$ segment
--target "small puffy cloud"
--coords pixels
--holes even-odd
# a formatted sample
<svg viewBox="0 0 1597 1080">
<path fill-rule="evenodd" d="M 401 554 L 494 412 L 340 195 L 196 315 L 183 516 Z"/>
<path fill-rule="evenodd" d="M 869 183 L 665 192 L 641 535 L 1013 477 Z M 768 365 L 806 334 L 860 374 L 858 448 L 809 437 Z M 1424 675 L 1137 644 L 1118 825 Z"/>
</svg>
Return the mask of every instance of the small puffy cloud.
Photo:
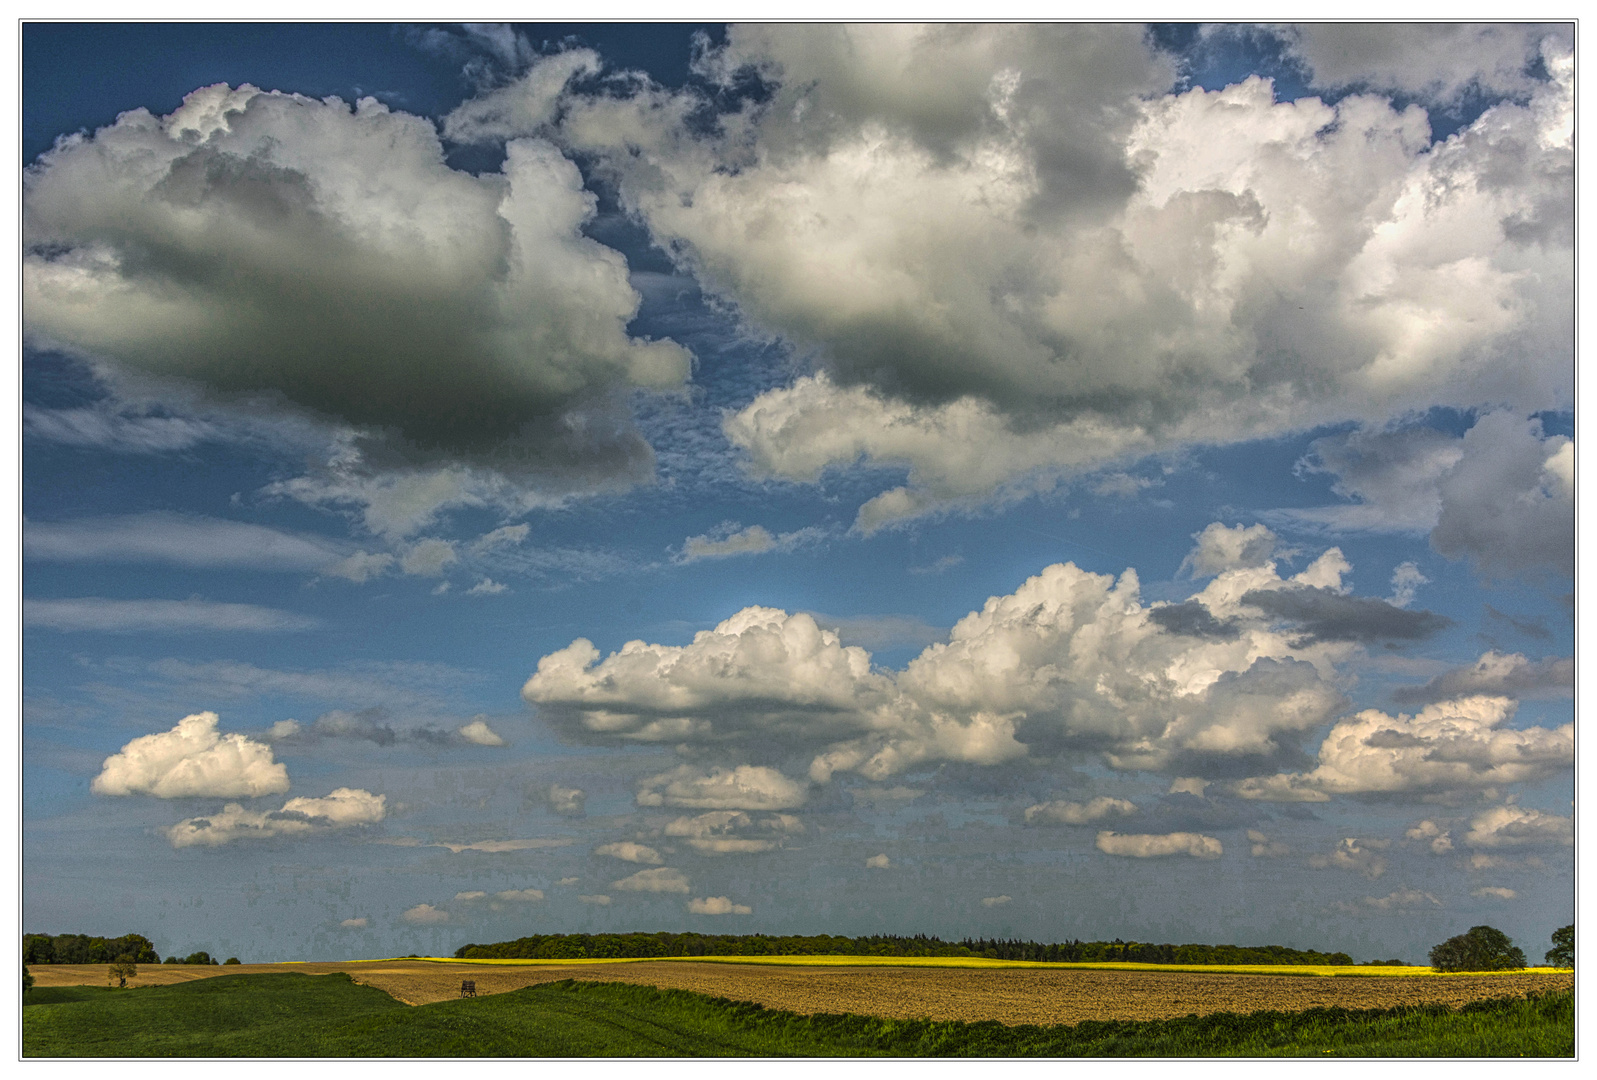
<svg viewBox="0 0 1597 1080">
<path fill-rule="evenodd" d="M 755 525 L 739 530 L 737 523 L 727 522 L 708 534 L 689 537 L 684 542 L 681 552 L 673 557 L 674 562 L 684 564 L 706 559 L 717 559 L 741 555 L 762 554 L 776 547 L 778 542 L 764 526 Z"/>
<path fill-rule="evenodd" d="M 360 584 L 372 578 L 384 575 L 398 562 L 393 555 L 385 553 L 370 553 L 359 551 L 324 568 L 324 574 L 335 576 Z"/>
<path fill-rule="evenodd" d="M 1277 841 L 1272 841 L 1266 834 L 1254 829 L 1248 829 L 1246 835 L 1250 845 L 1250 853 L 1253 858 L 1271 858 L 1280 857 L 1290 853 L 1291 849 L 1286 845 Z"/>
<path fill-rule="evenodd" d="M 503 738 L 493 731 L 482 717 L 478 717 L 458 729 L 459 736 L 470 743 L 483 746 L 502 746 L 506 744 Z"/>
<path fill-rule="evenodd" d="M 1420 586 L 1430 583 L 1430 579 L 1426 577 L 1420 572 L 1416 563 L 1412 561 L 1406 561 L 1395 567 L 1391 580 L 1393 592 L 1388 602 L 1394 607 L 1405 608 L 1413 601 L 1416 591 Z"/>
<path fill-rule="evenodd" d="M 1469 831 L 1463 838 L 1463 842 L 1473 848 L 1488 848 L 1572 845 L 1574 840 L 1574 819 L 1514 805 L 1505 805 L 1491 808 L 1474 817 Z"/>
<path fill-rule="evenodd" d="M 517 34 L 506 48 L 493 50 L 500 61 L 516 68 L 531 57 L 533 63 L 517 78 L 465 102 L 444 118 L 443 133 L 450 142 L 463 143 L 495 142 L 535 134 L 556 118 L 561 93 L 572 80 L 598 74 L 603 66 L 599 55 L 591 49 L 572 48 L 544 57 L 532 55 L 525 38 Z"/>
<path fill-rule="evenodd" d="M 272 747 L 238 734 L 223 735 L 218 732 L 219 716 L 209 711 L 186 716 L 170 731 L 136 738 L 103 762 L 101 773 L 91 781 L 90 790 L 101 795 L 149 794 L 162 798 L 207 796 L 218 797 L 252 797 L 288 791 L 290 784 L 285 765 L 274 761 Z"/>
<path fill-rule="evenodd" d="M 356 917 L 343 920 L 339 923 L 340 928 L 345 929 L 366 929 L 370 921 L 365 917 Z"/>
<path fill-rule="evenodd" d="M 702 809 L 781 810 L 801 806 L 807 798 L 806 786 L 768 767 L 744 765 L 731 769 L 717 767 L 705 774 L 686 764 L 674 770 L 649 778 L 643 782 L 636 797 L 639 806 L 665 806 Z"/>
<path fill-rule="evenodd" d="M 1024 812 L 1024 820 L 1029 824 L 1055 824 L 1084 825 L 1113 816 L 1128 816 L 1137 812 L 1137 806 L 1129 800 L 1100 796 L 1083 803 L 1064 801 L 1052 801 L 1028 807 Z"/>
<path fill-rule="evenodd" d="M 1366 839 L 1362 841 L 1357 838 L 1344 838 L 1331 853 L 1311 855 L 1307 861 L 1309 866 L 1316 869 L 1333 868 L 1357 872 L 1372 880 L 1382 876 L 1387 868 L 1387 860 L 1378 852 L 1387 845 L 1380 842 Z"/>
<path fill-rule="evenodd" d="M 422 903 L 408 909 L 401 914 L 400 918 L 404 921 L 413 925 L 437 925 L 449 922 L 450 917 L 447 911 L 426 903 Z"/>
<path fill-rule="evenodd" d="M 61 631 L 186 633 L 203 632 L 275 632 L 308 630 L 320 625 L 316 619 L 281 610 L 248 604 L 190 600 L 127 600 L 92 597 L 84 598 L 40 600 L 24 599 L 22 606 L 23 625 Z"/>
<path fill-rule="evenodd" d="M 1166 834 L 1118 834 L 1112 831 L 1098 832 L 1095 846 L 1104 853 L 1117 856 L 1143 858 L 1184 855 L 1207 860 L 1218 859 L 1223 853 L 1223 847 L 1218 839 L 1200 834 L 1181 832 Z"/>
<path fill-rule="evenodd" d="M 565 877 L 557 880 L 556 885 L 563 887 L 568 887 L 577 884 L 581 879 L 578 877 Z"/>
<path fill-rule="evenodd" d="M 609 906 L 612 902 L 612 898 L 607 895 L 599 894 L 593 895 L 579 895 L 578 898 L 580 902 L 587 904 L 599 906 Z"/>
<path fill-rule="evenodd" d="M 681 871 L 666 866 L 653 869 L 641 870 L 625 878 L 610 883 L 612 888 L 627 891 L 652 892 L 686 893 L 690 891 L 688 876 Z"/>
<path fill-rule="evenodd" d="M 264 812 L 249 811 L 237 803 L 228 803 L 220 813 L 183 820 L 166 831 L 174 848 L 197 846 L 217 847 L 242 839 L 262 839 L 278 837 L 304 837 L 382 822 L 386 812 L 386 796 L 373 794 L 362 789 L 339 788 L 322 798 L 300 797 L 288 800 L 280 810 Z"/>
<path fill-rule="evenodd" d="M 1436 676 L 1422 686 L 1397 688 L 1391 695 L 1397 703 L 1412 705 L 1479 694 L 1504 696 L 1518 699 L 1571 697 L 1574 690 L 1575 665 L 1573 658 L 1548 657 L 1535 662 L 1518 653 L 1504 654 L 1493 650 L 1485 653 L 1472 665 L 1451 670 Z"/>
<path fill-rule="evenodd" d="M 1430 541 L 1437 551 L 1453 560 L 1468 557 L 1483 574 L 1502 576 L 1550 571 L 1565 576 L 1573 575 L 1575 555 L 1574 500 L 1574 443 L 1563 436 L 1543 437 L 1540 421 L 1502 410 L 1483 415 L 1463 437 L 1461 458 L 1440 482 L 1441 511 Z"/>
<path fill-rule="evenodd" d="M 1479 899 L 1487 899 L 1503 901 L 1514 900 L 1518 895 L 1515 889 L 1503 887 L 1481 887 L 1471 891 L 1470 895 Z"/>
<path fill-rule="evenodd" d="M 1514 701 L 1504 697 L 1479 695 L 1431 704 L 1415 714 L 1391 716 L 1378 710 L 1366 710 L 1334 724 L 1318 751 L 1318 766 L 1309 772 L 1250 778 L 1233 787 L 1244 798 L 1278 801 L 1325 801 L 1331 794 L 1453 794 L 1480 791 L 1500 785 L 1545 779 L 1573 767 L 1573 723 L 1554 729 L 1537 727 L 1515 729 L 1504 726 L 1516 711 Z"/>
<path fill-rule="evenodd" d="M 982 906 L 990 908 L 995 907 L 1010 903 L 1013 898 L 1007 895 L 998 895 L 1000 896 L 985 897 L 981 899 Z"/>
<path fill-rule="evenodd" d="M 580 817 L 584 816 L 586 794 L 581 788 L 569 787 L 557 783 L 551 785 L 546 796 L 547 805 L 556 814 L 566 817 Z"/>
<path fill-rule="evenodd" d="M 485 577 L 467 590 L 466 595 L 475 596 L 498 595 L 508 591 L 508 586 L 494 581 L 490 578 Z"/>
<path fill-rule="evenodd" d="M 484 891 L 480 890 L 467 891 L 457 892 L 454 898 L 456 901 L 469 902 L 482 899 L 488 894 Z"/>
<path fill-rule="evenodd" d="M 594 854 L 608 856 L 629 862 L 659 865 L 665 862 L 657 850 L 651 847 L 630 841 L 623 841 L 602 845 L 594 849 Z"/>
<path fill-rule="evenodd" d="M 453 542 L 435 538 L 418 541 L 406 550 L 400 561 L 401 569 L 408 575 L 435 576 L 441 574 L 444 567 L 458 561 Z"/>
<path fill-rule="evenodd" d="M 495 904 L 508 903 L 522 904 L 542 901 L 545 897 L 544 891 L 534 888 L 528 888 L 517 890 L 502 890 L 491 895 Z"/>
<path fill-rule="evenodd" d="M 728 898 L 724 896 L 697 898 L 688 901 L 687 910 L 691 913 L 709 915 L 746 915 L 752 913 L 752 908 L 748 906 L 734 903 Z"/>
<path fill-rule="evenodd" d="M 1192 795 L 1198 798 L 1203 798 L 1205 790 L 1210 785 L 1210 781 L 1197 777 L 1184 777 L 1173 780 L 1167 791 L 1170 794 L 1184 793 Z"/>
<path fill-rule="evenodd" d="M 1226 571 L 1261 567 L 1268 564 L 1277 547 L 1277 536 L 1264 525 L 1227 527 L 1215 521 L 1193 536 L 1197 543 L 1184 559 L 1177 572 L 1187 571 L 1195 578 L 1213 577 Z"/>
<path fill-rule="evenodd" d="M 600 478 L 634 470 L 648 449 L 616 408 L 612 425 L 573 423 L 594 403 L 634 388 L 674 389 L 689 375 L 690 356 L 673 342 L 631 338 L 625 330 L 640 304 L 622 256 L 582 234 L 596 206 L 576 165 L 541 138 L 515 140 L 499 170 L 479 174 L 450 167 L 433 120 L 390 109 L 369 96 L 352 103 L 220 84 L 193 91 L 169 117 L 135 107 L 94 133 L 64 139 L 29 167 L 25 185 L 23 286 L 28 340 L 101 357 L 139 373 L 183 376 L 219 393 L 262 392 L 362 428 L 394 431 L 397 444 L 423 452 L 482 454 L 511 442 L 524 453 L 503 456 L 548 472 Z"/>
<path fill-rule="evenodd" d="M 1382 897 L 1367 896 L 1356 902 L 1339 901 L 1331 905 L 1335 909 L 1352 914 L 1374 912 L 1402 912 L 1442 906 L 1440 901 L 1430 893 L 1404 886 Z"/>
<path fill-rule="evenodd" d="M 692 817 L 679 817 L 668 824 L 664 831 L 667 836 L 682 837 L 696 850 L 705 854 L 745 854 L 766 852 L 779 847 L 787 836 L 805 832 L 803 823 L 793 815 L 781 814 L 756 817 L 741 811 L 713 811 Z"/>
<path fill-rule="evenodd" d="M 870 857 L 865 862 L 866 867 L 872 869 L 886 869 L 892 866 L 891 859 L 884 853 L 880 853 Z"/>
<path fill-rule="evenodd" d="M 1427 818 L 1405 832 L 1405 838 L 1411 841 L 1425 843 L 1433 854 L 1442 855 L 1450 853 L 1453 849 L 1450 831 L 1442 828 Z"/>
</svg>

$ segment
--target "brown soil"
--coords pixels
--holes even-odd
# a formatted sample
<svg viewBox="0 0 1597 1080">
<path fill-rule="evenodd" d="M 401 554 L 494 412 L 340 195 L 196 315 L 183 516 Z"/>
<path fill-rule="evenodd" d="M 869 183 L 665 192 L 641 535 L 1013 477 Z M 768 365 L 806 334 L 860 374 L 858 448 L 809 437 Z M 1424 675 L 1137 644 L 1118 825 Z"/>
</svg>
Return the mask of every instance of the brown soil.
<svg viewBox="0 0 1597 1080">
<path fill-rule="evenodd" d="M 295 971 L 313 975 L 342 971 L 411 1005 L 457 998 L 462 979 L 474 979 L 479 994 L 501 993 L 534 984 L 568 978 L 641 984 L 695 991 L 801 1013 L 831 1012 L 945 1020 L 996 1020 L 1008 1024 L 1063 1024 L 1106 1019 L 1157 1019 L 1222 1011 L 1301 1010 L 1315 1007 L 1384 1008 L 1406 1004 L 1443 1003 L 1456 1007 L 1473 1000 L 1573 988 L 1572 973 L 1446 977 L 1323 977 L 1089 970 L 790 967 L 669 961 L 589 965 L 493 966 L 397 961 L 196 967 L 177 965 L 143 965 L 130 985 L 161 985 L 226 974 Z M 104 984 L 107 972 L 103 964 L 31 967 L 38 986 Z"/>
</svg>

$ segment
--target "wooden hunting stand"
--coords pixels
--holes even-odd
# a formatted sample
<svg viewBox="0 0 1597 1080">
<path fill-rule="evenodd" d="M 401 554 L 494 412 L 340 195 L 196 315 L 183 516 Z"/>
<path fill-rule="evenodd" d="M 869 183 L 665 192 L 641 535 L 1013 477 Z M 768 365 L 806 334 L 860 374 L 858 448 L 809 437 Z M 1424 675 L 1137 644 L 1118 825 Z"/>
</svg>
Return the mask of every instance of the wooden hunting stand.
<svg viewBox="0 0 1597 1080">
<path fill-rule="evenodd" d="M 463 980 L 460 989 L 460 997 L 470 997 L 475 998 L 477 994 L 476 988 L 474 980 Z"/>
</svg>

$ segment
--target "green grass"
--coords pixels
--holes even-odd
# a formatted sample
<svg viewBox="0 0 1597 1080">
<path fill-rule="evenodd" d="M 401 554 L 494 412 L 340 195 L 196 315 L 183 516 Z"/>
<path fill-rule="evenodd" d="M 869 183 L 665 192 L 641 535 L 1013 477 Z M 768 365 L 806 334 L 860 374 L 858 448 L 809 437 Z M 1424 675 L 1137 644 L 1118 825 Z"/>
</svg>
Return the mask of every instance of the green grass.
<svg viewBox="0 0 1597 1080">
<path fill-rule="evenodd" d="M 1573 1056 L 1573 996 L 1569 992 L 1477 1003 L 1455 1013 L 1441 1006 L 1359 1011 L 1319 1009 L 1296 1013 L 1219 1014 L 1163 1021 L 1111 1021 L 1047 1027 L 833 1015 L 805 1016 L 683 991 L 566 980 L 480 998 L 407 1007 L 375 989 L 356 985 L 345 975 L 268 974 L 217 977 L 169 986 L 116 991 L 100 988 L 40 988 L 24 995 L 24 1056 L 391 1057 L 939 1056 L 1064 1057 L 1171 1056 L 1327 1056 L 1468 1057 Z"/>
</svg>

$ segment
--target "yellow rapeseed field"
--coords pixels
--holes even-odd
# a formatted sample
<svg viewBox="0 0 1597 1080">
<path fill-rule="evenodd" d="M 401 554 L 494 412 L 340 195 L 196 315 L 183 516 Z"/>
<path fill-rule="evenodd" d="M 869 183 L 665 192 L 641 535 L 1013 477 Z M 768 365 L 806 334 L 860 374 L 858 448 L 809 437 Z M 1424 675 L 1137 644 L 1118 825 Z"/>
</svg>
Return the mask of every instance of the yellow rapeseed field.
<svg viewBox="0 0 1597 1080">
<path fill-rule="evenodd" d="M 1426 966 L 1238 965 L 1191 965 L 1118 962 L 1072 963 L 1003 960 L 980 957 L 910 957 L 838 955 L 758 956 L 739 955 L 586 959 L 459 959 L 451 957 L 420 957 L 402 958 L 438 963 L 502 966 L 560 966 L 674 962 L 833 967 L 903 967 L 1130 971 L 1342 977 L 1425 977 L 1450 978 L 1466 974 L 1473 977 L 1519 974 L 1567 974 L 1573 969 L 1531 968 L 1515 972 L 1439 973 Z"/>
</svg>

